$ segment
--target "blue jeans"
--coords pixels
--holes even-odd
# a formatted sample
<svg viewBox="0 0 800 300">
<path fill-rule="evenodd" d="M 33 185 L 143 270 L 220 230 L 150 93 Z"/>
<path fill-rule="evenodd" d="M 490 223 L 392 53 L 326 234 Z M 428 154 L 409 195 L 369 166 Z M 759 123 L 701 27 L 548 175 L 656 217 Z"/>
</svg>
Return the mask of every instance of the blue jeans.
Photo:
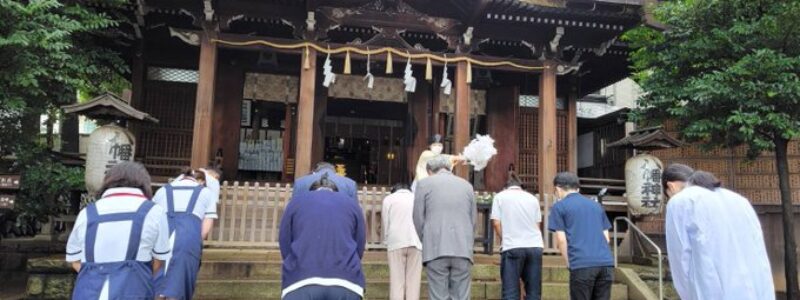
<svg viewBox="0 0 800 300">
<path fill-rule="evenodd" d="M 520 299 L 520 278 L 524 284 L 526 300 L 536 300 L 541 299 L 541 288 L 542 258 L 543 248 L 516 248 L 501 252 L 501 269 L 502 291 L 502 299 L 507 300 L 516 300 Z"/>
<path fill-rule="evenodd" d="M 307 285 L 288 293 L 282 300 L 360 300 L 361 296 L 344 287 L 336 286 Z"/>
</svg>

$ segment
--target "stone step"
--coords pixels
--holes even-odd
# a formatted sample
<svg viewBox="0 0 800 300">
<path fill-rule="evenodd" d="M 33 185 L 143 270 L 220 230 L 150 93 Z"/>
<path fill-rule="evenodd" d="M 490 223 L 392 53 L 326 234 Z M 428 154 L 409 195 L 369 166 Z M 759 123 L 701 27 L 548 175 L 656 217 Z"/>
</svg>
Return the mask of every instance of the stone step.
<svg viewBox="0 0 800 300">
<path fill-rule="evenodd" d="M 281 280 L 281 262 L 249 261 L 215 261 L 203 260 L 199 276 L 200 279 L 224 279 L 235 280 L 242 279 L 265 280 Z M 388 264 L 380 262 L 364 262 L 361 266 L 366 278 L 370 281 L 375 280 L 389 280 L 389 269 Z M 500 267 L 497 265 L 478 264 L 473 266 L 472 271 L 473 280 L 490 281 L 499 281 Z M 552 266 L 544 266 L 542 269 L 542 282 L 568 282 L 569 276 L 568 270 L 564 267 Z M 426 273 L 423 270 L 423 279 Z"/>
<path fill-rule="evenodd" d="M 235 300 L 244 299 L 280 299 L 281 285 L 279 280 L 239 280 L 235 281 L 217 280 L 199 280 L 194 298 L 204 300 L 231 299 Z M 501 282 L 473 282 L 471 289 L 471 299 L 501 299 Z M 555 283 L 545 282 L 542 288 L 542 299 L 560 300 L 569 298 L 569 283 Z M 365 291 L 365 299 L 389 299 L 389 281 L 384 281 L 368 282 Z M 623 300 L 628 299 L 627 287 L 622 284 L 613 284 L 611 300 Z M 423 281 L 421 292 L 422 299 L 428 299 L 427 283 Z"/>
</svg>

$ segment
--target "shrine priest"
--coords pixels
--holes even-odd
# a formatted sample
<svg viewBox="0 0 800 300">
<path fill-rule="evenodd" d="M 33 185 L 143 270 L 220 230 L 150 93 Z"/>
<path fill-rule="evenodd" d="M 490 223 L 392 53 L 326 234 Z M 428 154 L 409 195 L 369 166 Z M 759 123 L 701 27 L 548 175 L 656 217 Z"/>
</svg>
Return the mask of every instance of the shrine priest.
<svg viewBox="0 0 800 300">
<path fill-rule="evenodd" d="M 430 142 L 429 149 L 422 152 L 417 162 L 415 172 L 415 176 L 411 189 L 416 190 L 416 185 L 419 181 L 428 177 L 427 164 L 430 160 L 438 155 L 442 155 L 450 160 L 451 164 L 455 167 L 459 162 L 463 162 L 465 159 L 459 155 L 454 155 L 442 154 L 443 149 L 442 136 L 437 134 L 430 138 Z"/>
</svg>

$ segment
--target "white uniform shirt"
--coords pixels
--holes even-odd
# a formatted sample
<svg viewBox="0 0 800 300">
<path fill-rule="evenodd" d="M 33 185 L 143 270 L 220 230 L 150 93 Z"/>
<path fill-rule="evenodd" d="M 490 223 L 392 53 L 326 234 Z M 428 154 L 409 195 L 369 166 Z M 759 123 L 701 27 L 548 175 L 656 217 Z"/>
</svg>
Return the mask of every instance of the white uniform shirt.
<svg viewBox="0 0 800 300">
<path fill-rule="evenodd" d="M 383 200 L 381 217 L 382 215 L 384 242 L 387 246 L 388 251 L 409 247 L 414 247 L 421 250 L 422 245 L 413 223 L 413 217 L 414 195 L 410 190 L 402 189 L 388 196 Z"/>
<path fill-rule="evenodd" d="M 214 199 L 215 203 L 219 203 L 220 192 L 221 186 L 219 180 L 210 175 L 206 172 L 205 175 L 205 179 L 206 179 L 205 183 L 207 188 L 211 191 L 211 198 Z"/>
<path fill-rule="evenodd" d="M 493 196 L 491 219 L 500 221 L 502 230 L 502 251 L 518 248 L 543 248 L 543 243 L 542 234 L 538 225 L 542 220 L 542 218 L 539 201 L 536 197 L 517 186 L 513 186 Z"/>
<path fill-rule="evenodd" d="M 168 222 L 164 209 L 154 205 L 144 219 L 139 248 L 136 259 L 147 263 L 153 259 L 166 260 L 170 258 L 171 253 L 168 241 L 169 237 Z M 124 261 L 127 251 L 132 221 L 119 221 L 117 222 L 103 222 L 98 225 L 94 249 L 95 262 L 101 263 L 108 262 Z M 75 224 L 68 241 L 66 251 L 66 260 L 70 262 L 79 261 L 86 262 L 85 253 L 85 242 L 87 226 L 87 213 L 85 207 L 77 216 Z M 136 212 L 144 201 L 150 201 L 142 197 L 130 196 L 115 196 L 108 198 L 102 198 L 96 202 L 98 215 L 117 213 L 123 213 Z M 103 193 L 103 197 L 113 194 L 134 194 L 143 195 L 139 189 L 131 188 L 112 188 Z"/>
<path fill-rule="evenodd" d="M 201 220 L 206 218 L 213 219 L 217 219 L 216 203 L 217 201 L 214 197 L 213 190 L 204 187 L 201 191 L 192 213 L 199 217 Z M 193 192 L 192 190 L 173 190 L 173 194 L 174 208 L 176 212 L 185 212 L 189 204 L 190 199 Z M 168 209 L 166 188 L 161 188 L 155 193 L 153 200 L 156 204 L 160 205 L 165 211 Z M 193 178 L 179 178 L 170 183 L 174 187 L 192 187 L 200 185 Z"/>
<path fill-rule="evenodd" d="M 674 262 L 671 268 L 676 289 L 682 299 L 774 299 L 774 287 L 760 223 L 749 201 L 737 194 L 725 189 L 718 189 L 713 192 L 702 187 L 690 186 L 679 193 L 669 201 L 667 208 L 667 243 L 670 256 Z"/>
</svg>

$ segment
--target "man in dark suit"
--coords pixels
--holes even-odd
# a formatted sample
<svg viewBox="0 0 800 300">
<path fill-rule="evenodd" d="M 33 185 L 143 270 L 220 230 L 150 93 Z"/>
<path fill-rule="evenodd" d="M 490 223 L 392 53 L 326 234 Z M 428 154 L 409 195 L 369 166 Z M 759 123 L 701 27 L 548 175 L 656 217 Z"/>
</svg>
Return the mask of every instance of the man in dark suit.
<svg viewBox="0 0 800 300">
<path fill-rule="evenodd" d="M 414 225 L 422 243 L 423 263 L 426 267 L 429 286 L 430 299 L 468 299 L 470 295 L 471 269 L 473 262 L 474 229 L 477 212 L 474 191 L 471 183 L 451 173 L 452 164 L 449 158 L 441 154 L 430 159 L 427 163 L 427 170 L 430 176 L 418 182 L 415 191 L 413 218 Z"/>
<path fill-rule="evenodd" d="M 320 179 L 323 174 L 328 174 L 328 178 L 338 187 L 338 193 L 343 193 L 358 203 L 356 182 L 346 177 L 338 175 L 335 171 L 335 166 L 327 162 L 321 162 L 316 165 L 315 169 L 311 174 L 295 179 L 292 197 L 297 197 L 310 192 L 310 188 L 312 184 Z"/>
</svg>

